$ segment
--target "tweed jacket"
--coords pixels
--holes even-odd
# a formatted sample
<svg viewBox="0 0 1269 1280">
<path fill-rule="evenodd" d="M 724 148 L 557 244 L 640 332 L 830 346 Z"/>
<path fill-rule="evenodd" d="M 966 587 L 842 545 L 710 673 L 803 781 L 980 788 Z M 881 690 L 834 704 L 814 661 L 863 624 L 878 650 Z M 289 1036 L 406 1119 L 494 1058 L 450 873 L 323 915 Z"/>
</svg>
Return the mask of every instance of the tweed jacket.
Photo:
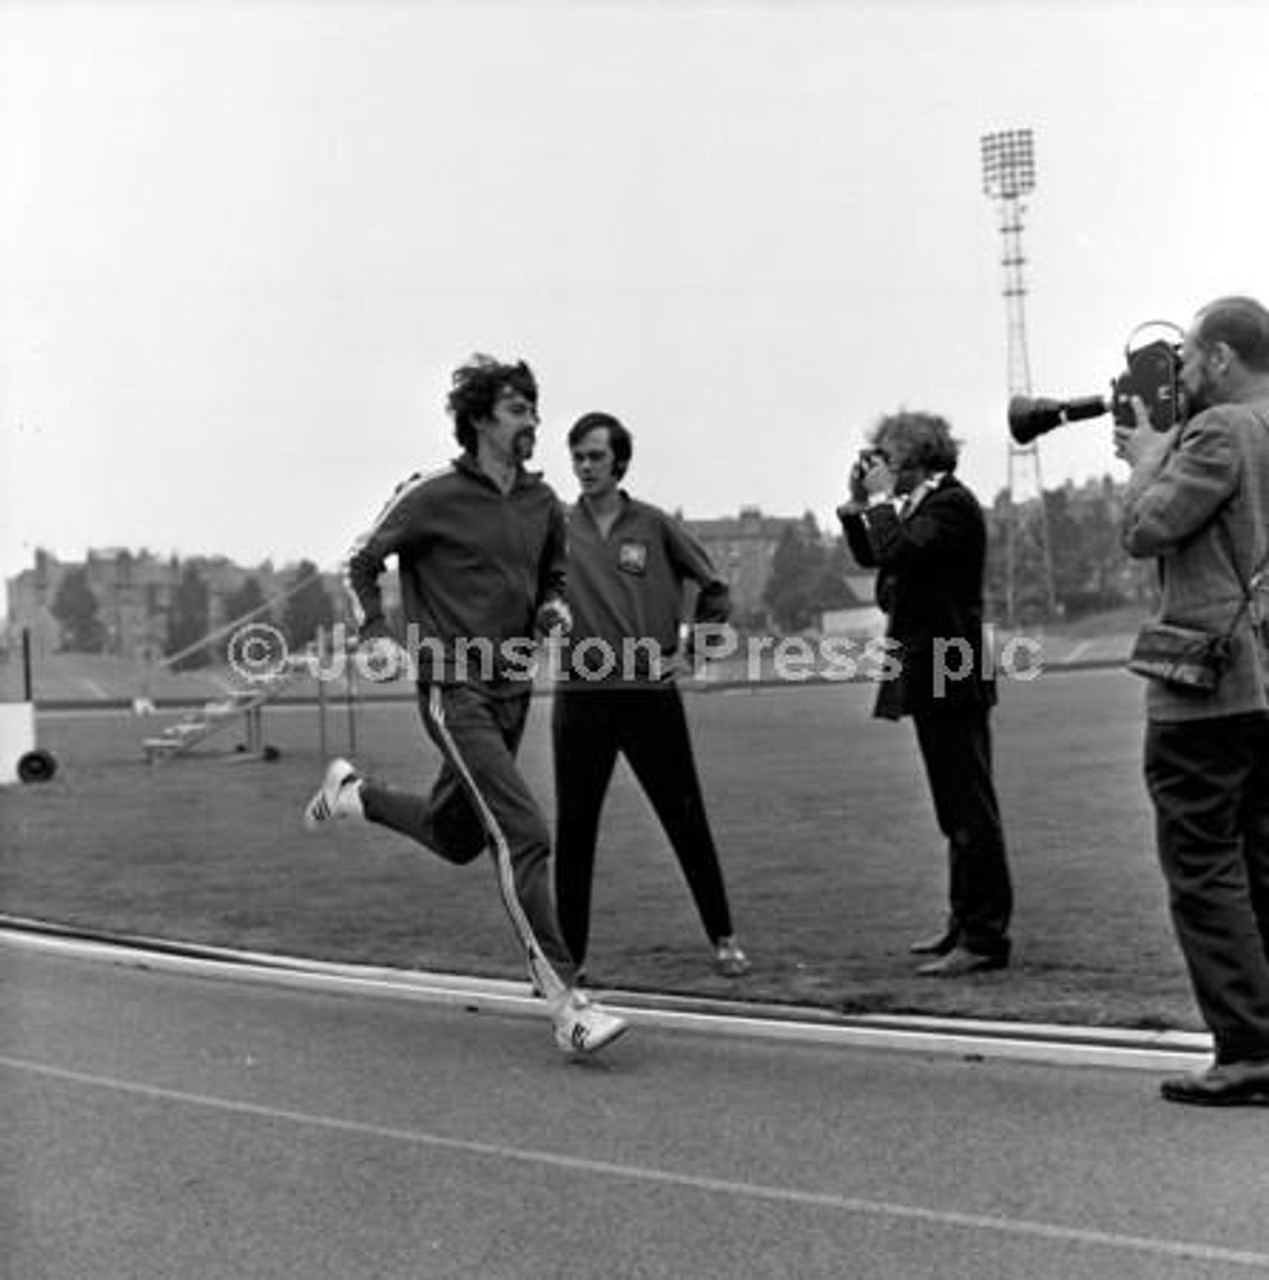
<svg viewBox="0 0 1269 1280">
<path fill-rule="evenodd" d="M 913 508 L 900 513 L 888 502 L 859 513 L 844 513 L 841 518 L 849 546 L 861 567 L 878 569 L 875 591 L 878 605 L 888 615 L 887 636 L 898 664 L 892 678 L 881 678 L 873 715 L 893 720 L 906 715 L 951 713 L 994 705 L 996 698 L 994 674 L 984 638 L 982 596 L 987 534 L 981 508 L 970 490 L 949 473 Z"/>
<path fill-rule="evenodd" d="M 1137 558 L 1157 557 L 1161 575 L 1160 619 L 1223 634 L 1238 615 L 1245 588 L 1269 549 L 1269 402 L 1218 405 L 1201 412 L 1181 428 L 1172 448 L 1161 462 L 1136 469 L 1127 486 L 1122 537 L 1128 553 Z M 1256 624 L 1268 602 L 1262 587 L 1235 631 L 1233 663 L 1214 694 L 1199 696 L 1174 693 L 1155 679 L 1147 682 L 1146 717 L 1158 721 L 1204 719 L 1267 710 L 1265 627 Z"/>
</svg>

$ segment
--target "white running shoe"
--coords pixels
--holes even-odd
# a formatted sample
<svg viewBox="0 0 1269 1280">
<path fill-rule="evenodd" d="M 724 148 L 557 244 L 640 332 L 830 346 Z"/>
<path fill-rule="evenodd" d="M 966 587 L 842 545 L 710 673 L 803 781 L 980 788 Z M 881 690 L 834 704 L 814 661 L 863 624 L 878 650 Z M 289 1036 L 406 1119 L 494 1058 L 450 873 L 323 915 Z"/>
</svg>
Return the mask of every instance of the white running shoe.
<svg viewBox="0 0 1269 1280">
<path fill-rule="evenodd" d="M 616 1039 L 628 1029 L 628 1023 L 623 1019 L 607 1012 L 576 989 L 571 989 L 562 996 L 552 1012 L 556 1044 L 565 1053 L 583 1055 L 595 1053 Z"/>
<path fill-rule="evenodd" d="M 316 831 L 332 819 L 355 817 L 365 818 L 360 796 L 360 776 L 352 764 L 344 758 L 335 758 L 328 765 L 320 788 L 305 807 L 302 821 L 307 830 Z"/>
<path fill-rule="evenodd" d="M 715 952 L 715 970 L 723 976 L 735 978 L 747 975 L 751 967 L 748 958 L 732 936 L 720 939 Z"/>
</svg>

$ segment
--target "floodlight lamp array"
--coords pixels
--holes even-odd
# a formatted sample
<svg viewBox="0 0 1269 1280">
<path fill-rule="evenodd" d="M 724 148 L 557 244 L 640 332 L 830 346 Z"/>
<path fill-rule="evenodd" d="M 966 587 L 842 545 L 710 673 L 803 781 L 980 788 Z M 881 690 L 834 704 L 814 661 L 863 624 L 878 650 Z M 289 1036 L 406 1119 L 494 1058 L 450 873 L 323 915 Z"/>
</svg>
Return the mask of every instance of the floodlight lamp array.
<svg viewBox="0 0 1269 1280">
<path fill-rule="evenodd" d="M 1035 185 L 1035 166 L 1032 130 L 1028 129 L 1006 131 L 983 135 L 980 141 L 983 173 L 983 190 L 988 196 L 999 199 L 1011 199 L 1031 192 Z"/>
</svg>

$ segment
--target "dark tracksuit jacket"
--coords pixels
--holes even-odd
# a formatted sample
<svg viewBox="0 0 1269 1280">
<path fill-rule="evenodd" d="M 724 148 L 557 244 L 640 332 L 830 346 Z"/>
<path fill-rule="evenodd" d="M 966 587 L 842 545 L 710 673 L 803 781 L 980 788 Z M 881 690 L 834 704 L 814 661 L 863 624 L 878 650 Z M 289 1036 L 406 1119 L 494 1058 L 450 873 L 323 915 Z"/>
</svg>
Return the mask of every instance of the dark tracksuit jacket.
<svg viewBox="0 0 1269 1280">
<path fill-rule="evenodd" d="M 497 687 L 506 679 L 525 681 L 518 657 L 533 640 L 533 619 L 541 603 L 564 594 L 566 570 L 565 524 L 562 507 L 553 490 L 535 473 L 522 472 L 511 492 L 505 495 L 474 461 L 463 455 L 445 468 L 426 476 L 415 475 L 399 486 L 370 531 L 357 541 L 346 563 L 346 580 L 357 606 L 362 639 L 388 634 L 378 582 L 389 556 L 397 556 L 405 625 L 416 628 L 420 682 L 478 678 Z M 473 660 L 477 641 L 488 641 L 493 665 L 482 672 Z"/>
<path fill-rule="evenodd" d="M 565 583 L 565 522 L 560 500 L 537 473 L 522 472 L 505 495 L 469 456 L 462 456 L 440 471 L 408 480 L 398 488 L 368 533 L 356 542 L 346 564 L 346 582 L 356 602 L 362 639 L 389 634 L 378 583 L 388 557 L 397 556 L 408 652 L 417 665 L 420 708 L 426 730 L 445 760 L 429 796 L 407 793 L 368 780 L 361 791 L 366 817 L 419 841 L 449 862 L 469 863 L 487 846 L 494 856 L 502 899 L 523 946 L 532 978 L 551 997 L 573 982 L 576 968 L 559 932 L 550 886 L 550 838 L 545 819 L 515 763 L 530 704 L 535 615 L 544 602 L 562 595 Z"/>
<path fill-rule="evenodd" d="M 601 809 L 618 753 L 624 754 L 657 813 L 676 854 L 708 936 L 714 941 L 732 933 L 728 900 L 703 801 L 680 694 L 663 661 L 659 672 L 645 663 L 649 649 L 668 660 L 676 653 L 687 583 L 698 585 L 694 616 L 697 623 L 725 623 L 730 611 L 730 592 L 703 549 L 680 524 L 656 507 L 623 494 L 621 511 L 605 537 L 583 502 L 571 512 L 568 523 L 569 563 L 567 598 L 574 618 L 569 655 L 555 693 L 552 722 L 557 808 L 555 872 L 556 902 L 563 934 L 579 964 L 587 950 L 594 859 Z M 617 658 L 612 670 L 602 674 L 608 653 Z M 654 642 L 650 646 L 622 644 L 632 640 Z"/>
</svg>

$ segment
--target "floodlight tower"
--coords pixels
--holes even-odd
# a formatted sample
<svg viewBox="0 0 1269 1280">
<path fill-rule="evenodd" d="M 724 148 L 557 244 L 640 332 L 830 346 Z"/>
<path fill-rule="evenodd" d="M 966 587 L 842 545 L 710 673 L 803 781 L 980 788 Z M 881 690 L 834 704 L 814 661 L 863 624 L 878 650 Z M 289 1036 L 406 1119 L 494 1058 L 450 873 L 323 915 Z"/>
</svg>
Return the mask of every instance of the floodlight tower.
<svg viewBox="0 0 1269 1280">
<path fill-rule="evenodd" d="M 1007 373 L 1009 396 L 1032 394 L 1026 338 L 1023 232 L 1025 207 L 1024 198 L 1035 189 L 1034 140 L 1030 129 L 989 133 L 981 137 L 983 190 L 997 205 L 1002 244 L 1003 290 L 1006 307 L 1008 352 Z M 1057 611 L 1037 440 L 1021 446 L 1008 438 L 1008 515 L 1006 531 L 1005 606 L 1007 624 L 1015 625 L 1038 606 L 1049 617 Z"/>
</svg>

